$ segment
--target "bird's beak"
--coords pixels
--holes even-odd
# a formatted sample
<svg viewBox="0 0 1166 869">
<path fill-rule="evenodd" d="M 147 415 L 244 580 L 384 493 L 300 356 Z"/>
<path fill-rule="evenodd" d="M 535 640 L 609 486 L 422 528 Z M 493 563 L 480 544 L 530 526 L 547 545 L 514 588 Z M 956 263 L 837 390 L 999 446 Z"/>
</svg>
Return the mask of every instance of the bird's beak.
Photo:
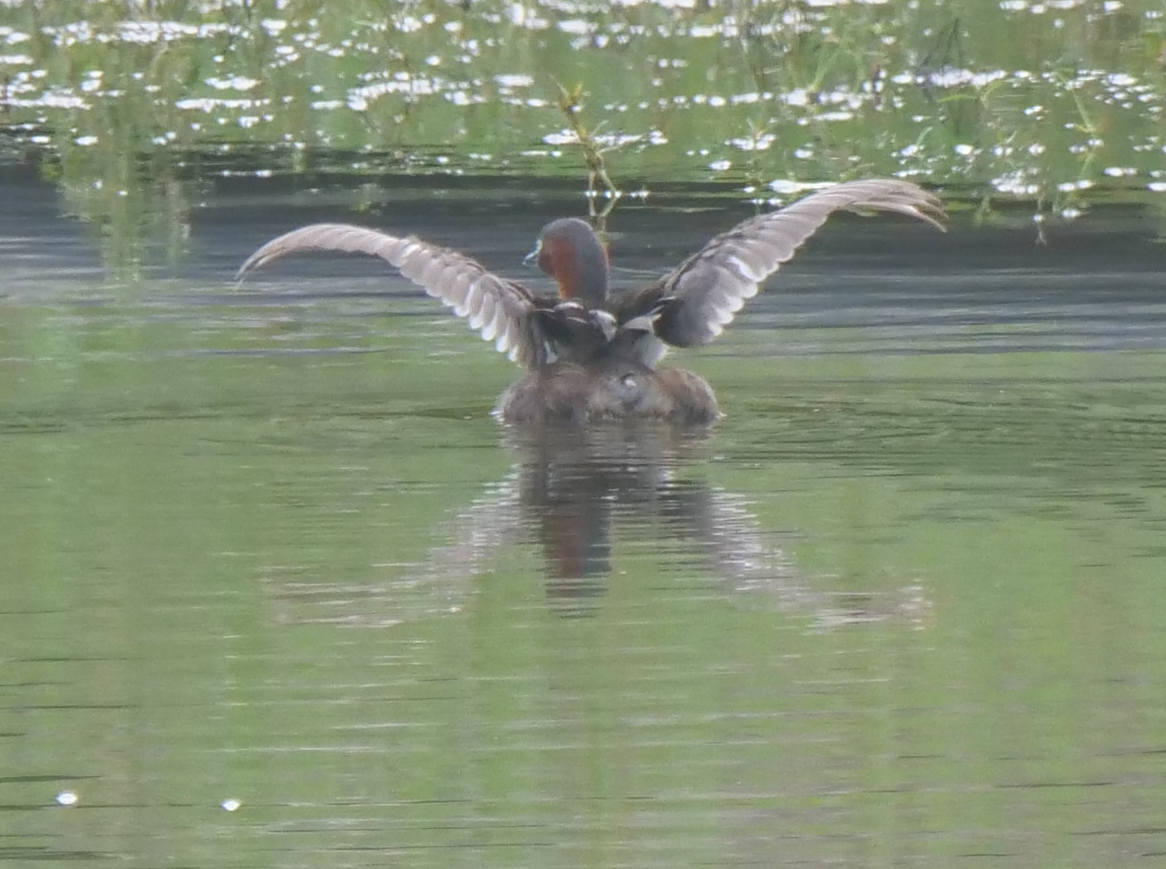
<svg viewBox="0 0 1166 869">
<path fill-rule="evenodd" d="M 522 262 L 523 266 L 530 268 L 538 267 L 538 260 L 541 249 L 541 241 L 535 244 L 535 246 L 533 250 L 525 256 Z"/>
</svg>

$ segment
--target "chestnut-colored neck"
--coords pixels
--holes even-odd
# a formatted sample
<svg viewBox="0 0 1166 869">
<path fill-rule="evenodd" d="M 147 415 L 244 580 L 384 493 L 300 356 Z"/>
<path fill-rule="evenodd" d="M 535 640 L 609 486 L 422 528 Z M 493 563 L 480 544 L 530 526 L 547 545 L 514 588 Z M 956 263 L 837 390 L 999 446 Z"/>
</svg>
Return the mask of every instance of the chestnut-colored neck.
<svg viewBox="0 0 1166 869">
<path fill-rule="evenodd" d="M 586 222 L 573 218 L 566 218 L 547 225 L 540 234 L 539 267 L 554 278 L 558 284 L 561 298 L 576 300 L 588 306 L 599 307 L 606 301 L 608 286 L 608 261 L 607 254 L 595 233 Z"/>
</svg>

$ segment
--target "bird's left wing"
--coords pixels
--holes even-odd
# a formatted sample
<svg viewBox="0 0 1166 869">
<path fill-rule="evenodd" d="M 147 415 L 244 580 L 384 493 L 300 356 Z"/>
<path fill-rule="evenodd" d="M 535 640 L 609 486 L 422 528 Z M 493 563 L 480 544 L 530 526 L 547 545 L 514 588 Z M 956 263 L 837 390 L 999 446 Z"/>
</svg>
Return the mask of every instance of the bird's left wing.
<svg viewBox="0 0 1166 869">
<path fill-rule="evenodd" d="M 411 236 L 400 238 L 378 230 L 353 225 L 321 223 L 291 231 L 264 244 L 243 263 L 236 277 L 241 278 L 250 271 L 288 254 L 310 250 L 357 253 L 380 257 L 399 269 L 403 275 L 448 306 L 501 352 L 527 369 L 546 363 L 548 346 L 537 318 L 532 316 L 538 304 L 532 294 L 523 286 L 495 275 L 473 260 L 451 249 L 430 244 Z"/>
</svg>

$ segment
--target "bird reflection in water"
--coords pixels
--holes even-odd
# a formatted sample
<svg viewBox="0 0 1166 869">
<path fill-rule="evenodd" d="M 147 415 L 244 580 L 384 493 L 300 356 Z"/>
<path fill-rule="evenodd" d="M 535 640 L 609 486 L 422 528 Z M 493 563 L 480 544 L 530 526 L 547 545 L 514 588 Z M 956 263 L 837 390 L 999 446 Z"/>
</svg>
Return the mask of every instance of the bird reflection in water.
<svg viewBox="0 0 1166 869">
<path fill-rule="evenodd" d="M 677 577 L 707 576 L 709 594 L 740 595 L 743 602 L 806 618 L 810 626 L 822 629 L 892 619 L 912 627 L 921 625 L 929 607 L 916 584 L 885 594 L 828 591 L 829 577 L 815 577 L 798 568 L 778 541 L 795 535 L 764 530 L 748 507 L 748 499 L 703 481 L 708 432 L 643 420 L 615 425 L 583 427 L 554 425 L 506 427 L 505 443 L 518 456 L 511 475 L 487 487 L 480 497 L 434 531 L 449 542 L 432 547 L 421 563 L 383 565 L 399 575 L 356 584 L 289 580 L 281 570 L 270 574 L 272 596 L 279 600 L 282 618 L 291 623 L 323 622 L 362 627 L 383 627 L 462 610 L 468 603 L 480 576 L 516 574 L 533 568 L 515 550 L 533 547 L 541 553 L 543 580 L 549 605 L 562 616 L 587 616 L 600 607 L 611 576 L 620 572 L 613 555 L 613 541 L 643 541 L 659 554 L 656 564 L 674 562 Z"/>
</svg>

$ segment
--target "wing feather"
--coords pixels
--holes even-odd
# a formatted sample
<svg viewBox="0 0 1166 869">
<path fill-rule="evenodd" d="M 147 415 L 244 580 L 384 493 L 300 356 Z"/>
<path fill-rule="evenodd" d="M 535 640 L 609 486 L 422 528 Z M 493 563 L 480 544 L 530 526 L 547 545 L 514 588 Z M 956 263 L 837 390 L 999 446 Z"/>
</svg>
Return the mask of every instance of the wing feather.
<svg viewBox="0 0 1166 869">
<path fill-rule="evenodd" d="M 657 310 L 656 333 L 662 340 L 677 347 L 706 344 L 719 335 L 748 298 L 755 296 L 763 282 L 793 257 L 798 248 L 838 210 L 867 210 L 891 212 L 921 220 L 942 230 L 944 215 L 941 200 L 911 182 L 892 179 L 874 179 L 844 183 L 813 194 L 781 210 L 751 218 L 709 241 L 704 247 L 655 285 L 633 294 L 619 305 L 621 322 Z"/>
<path fill-rule="evenodd" d="M 538 305 L 529 291 L 518 284 L 498 277 L 473 260 L 453 250 L 427 243 L 413 237 L 399 238 L 374 229 L 344 224 L 313 224 L 287 233 L 263 245 L 244 262 L 236 277 L 241 278 L 249 272 L 286 255 L 310 250 L 366 254 L 382 258 L 400 270 L 402 274 L 465 319 L 500 351 L 526 368 L 535 368 L 547 362 L 547 342 L 533 313 Z"/>
</svg>

